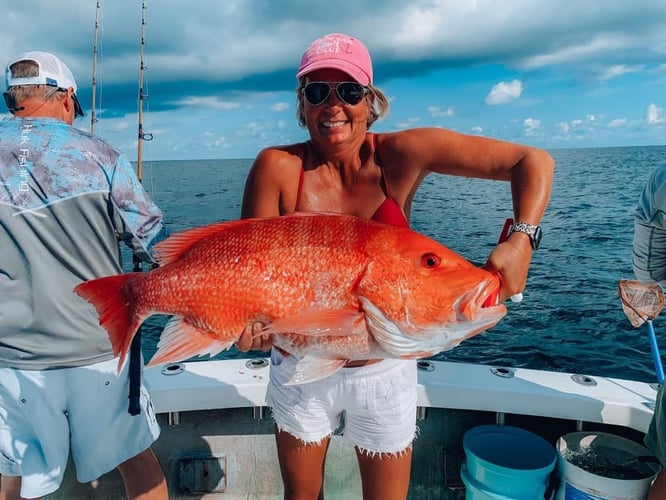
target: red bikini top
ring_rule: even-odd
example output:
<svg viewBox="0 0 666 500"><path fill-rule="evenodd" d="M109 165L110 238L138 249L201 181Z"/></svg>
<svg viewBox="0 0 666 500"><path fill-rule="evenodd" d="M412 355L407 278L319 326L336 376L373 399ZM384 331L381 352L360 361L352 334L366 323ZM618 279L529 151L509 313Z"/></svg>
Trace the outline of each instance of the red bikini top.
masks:
<svg viewBox="0 0 666 500"><path fill-rule="evenodd" d="M410 227L407 220L399 206L390 196L385 182L383 170L377 146L377 135L373 134L374 151L376 164L380 167L381 175L380 185L386 197L382 203L377 209L371 218L371 220L390 225L401 227ZM302 167L300 174L296 205L297 209L300 202L304 173L304 169ZM306 145L304 152L303 159L303 166L306 162L308 149Z"/></svg>

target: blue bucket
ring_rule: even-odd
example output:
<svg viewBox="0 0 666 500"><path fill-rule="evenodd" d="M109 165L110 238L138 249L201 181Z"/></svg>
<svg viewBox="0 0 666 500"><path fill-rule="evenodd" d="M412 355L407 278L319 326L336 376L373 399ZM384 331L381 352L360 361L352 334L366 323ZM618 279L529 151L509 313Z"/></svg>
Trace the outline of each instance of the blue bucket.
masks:
<svg viewBox="0 0 666 500"><path fill-rule="evenodd" d="M511 426L483 425L468 430L463 437L463 446L466 458L461 471L461 477L466 487L466 500L485 500L489 499L532 500L544 497L557 461L557 452L551 444L539 436L523 429Z"/></svg>

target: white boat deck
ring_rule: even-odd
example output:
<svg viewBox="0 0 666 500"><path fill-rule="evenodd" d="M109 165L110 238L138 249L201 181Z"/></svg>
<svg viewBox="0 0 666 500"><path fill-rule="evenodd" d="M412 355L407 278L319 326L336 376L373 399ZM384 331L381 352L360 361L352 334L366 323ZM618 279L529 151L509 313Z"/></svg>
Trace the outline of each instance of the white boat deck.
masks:
<svg viewBox="0 0 666 500"><path fill-rule="evenodd" d="M423 361L419 364L426 369L419 370L418 405L424 407L476 410L539 416L618 425L646 433L653 411L656 394L656 385L613 378L584 376L540 370L496 368L488 366L453 362ZM153 367L145 371L145 378L150 387L157 413L163 413L213 409L266 406L265 396L269 368L263 357L252 360L199 361Z"/></svg>

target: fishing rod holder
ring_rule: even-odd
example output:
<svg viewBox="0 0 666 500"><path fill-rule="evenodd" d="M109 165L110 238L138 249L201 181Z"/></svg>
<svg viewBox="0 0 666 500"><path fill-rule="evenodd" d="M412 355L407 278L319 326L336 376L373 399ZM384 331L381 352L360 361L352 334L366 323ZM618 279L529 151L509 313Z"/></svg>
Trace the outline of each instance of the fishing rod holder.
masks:
<svg viewBox="0 0 666 500"><path fill-rule="evenodd" d="M265 413L266 407L264 406L254 406L252 409L252 414L253 420L262 420L266 418Z"/></svg>
<svg viewBox="0 0 666 500"><path fill-rule="evenodd" d="M168 412L167 417L168 422L168 426L172 427L175 426L180 425L180 412L175 411L177 412Z"/></svg>

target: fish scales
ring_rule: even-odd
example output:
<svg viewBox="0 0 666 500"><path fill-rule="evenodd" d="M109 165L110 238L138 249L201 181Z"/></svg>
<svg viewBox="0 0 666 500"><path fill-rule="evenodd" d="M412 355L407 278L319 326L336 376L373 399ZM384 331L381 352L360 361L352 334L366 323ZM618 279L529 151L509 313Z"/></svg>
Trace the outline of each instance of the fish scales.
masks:
<svg viewBox="0 0 666 500"><path fill-rule="evenodd" d="M259 320L266 325L266 332L274 335L275 344L297 355L341 360L360 359L371 354L381 357L420 357L453 347L461 341L494 325L507 312L502 304L483 309L482 304L499 289L499 278L473 265L439 243L412 230L385 225L347 215L321 214L297 214L288 216L225 222L196 228L173 235L154 248L161 266L151 271L96 279L78 285L74 291L97 307L101 325L106 328L121 364L138 326L149 316L156 313L174 315L165 329L151 364L176 361L197 355L214 354L233 345L245 327Z"/></svg>

